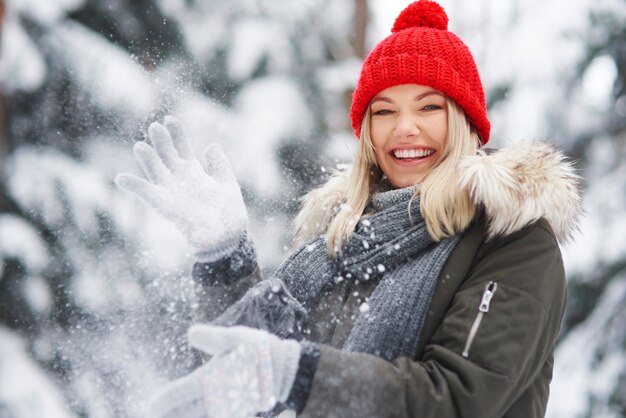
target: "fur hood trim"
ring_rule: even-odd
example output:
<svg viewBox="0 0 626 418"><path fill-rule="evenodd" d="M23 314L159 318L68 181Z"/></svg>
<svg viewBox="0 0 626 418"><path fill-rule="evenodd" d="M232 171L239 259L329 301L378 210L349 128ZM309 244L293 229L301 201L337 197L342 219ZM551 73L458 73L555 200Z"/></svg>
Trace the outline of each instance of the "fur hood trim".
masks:
<svg viewBox="0 0 626 418"><path fill-rule="evenodd" d="M475 204L484 208L488 226L488 238L509 235L544 217L552 228L558 241L566 243L578 229L578 221L582 213L581 205L580 178L576 173L572 163L566 159L565 155L550 145L534 141L516 143L491 153L480 151L477 155L464 157L459 164L459 187L468 191ZM299 236L311 238L324 233L334 214L346 200L349 169L334 174L324 185L310 192L304 197L302 209L295 220L296 232Z"/></svg>
<svg viewBox="0 0 626 418"><path fill-rule="evenodd" d="M488 155L481 151L480 155L465 157L460 163L460 185L469 191L474 202L483 206L488 222L488 236L508 235L541 218L545 218L552 228L558 241L562 243L567 242L578 228L578 221L582 213L581 203L580 178L576 173L572 162L566 160L565 155L550 145L539 142L519 142Z"/></svg>

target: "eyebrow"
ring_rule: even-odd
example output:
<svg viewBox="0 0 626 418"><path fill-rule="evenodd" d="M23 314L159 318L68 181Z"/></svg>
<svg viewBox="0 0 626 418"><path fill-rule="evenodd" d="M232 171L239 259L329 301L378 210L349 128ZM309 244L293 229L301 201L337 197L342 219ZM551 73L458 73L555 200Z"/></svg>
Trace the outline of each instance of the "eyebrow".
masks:
<svg viewBox="0 0 626 418"><path fill-rule="evenodd" d="M443 93L434 90L430 90L430 91L425 92L418 95L414 98L414 101L418 101L421 100L426 97L432 95L438 95L444 97L445 97ZM391 103L394 101L387 97L383 96L376 96L378 97L374 97L371 101L370 104L380 101Z"/></svg>

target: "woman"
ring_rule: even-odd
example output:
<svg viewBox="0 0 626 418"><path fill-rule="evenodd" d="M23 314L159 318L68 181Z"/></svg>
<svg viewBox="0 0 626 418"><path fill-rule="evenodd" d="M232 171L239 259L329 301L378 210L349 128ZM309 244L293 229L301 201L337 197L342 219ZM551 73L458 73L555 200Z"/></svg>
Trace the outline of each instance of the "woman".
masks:
<svg viewBox="0 0 626 418"><path fill-rule="evenodd" d="M189 331L190 344L212 356L207 364L166 387L153 402L153 415L167 417L247 417L267 411L293 410L303 417L544 417L552 371L553 352L566 302L566 283L558 242L568 238L575 226L580 204L576 174L560 153L541 143L520 144L492 153L480 148L490 139L482 85L472 55L460 39L447 30L447 16L440 6L429 0L418 0L400 14L389 37L380 42L365 60L353 99L350 117L359 143L353 166L307 195L296 221L297 236L302 243L269 279L260 281L253 247L246 234L247 216L236 181L219 147L208 147L205 168L194 158L185 141L181 125L171 118L149 128L153 146L137 143L135 153L150 181L123 174L116 182L143 198L178 225L195 249L197 261L192 272L210 325L196 325Z"/></svg>

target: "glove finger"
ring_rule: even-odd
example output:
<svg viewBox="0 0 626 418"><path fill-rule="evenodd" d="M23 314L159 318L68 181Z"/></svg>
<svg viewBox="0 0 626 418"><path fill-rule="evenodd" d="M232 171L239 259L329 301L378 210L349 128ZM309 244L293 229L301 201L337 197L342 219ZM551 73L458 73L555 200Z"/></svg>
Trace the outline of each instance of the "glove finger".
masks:
<svg viewBox="0 0 626 418"><path fill-rule="evenodd" d="M169 383L157 392L152 398L149 403L150 417L155 418L177 418L182 416L192 418L209 418L203 396L202 389L198 375L204 367L186 376Z"/></svg>
<svg viewBox="0 0 626 418"><path fill-rule="evenodd" d="M188 137L186 130L182 123L176 118L170 115L166 115L164 120L164 124L170 134L173 144L181 158L187 160L191 160L194 156Z"/></svg>
<svg viewBox="0 0 626 418"><path fill-rule="evenodd" d="M161 206L161 201L157 193L153 184L142 178L129 174L120 174L116 176L115 181L117 187L134 194L146 202L151 206L155 208Z"/></svg>
<svg viewBox="0 0 626 418"><path fill-rule="evenodd" d="M156 184L162 184L170 174L170 172L159 157L155 150L151 146L144 142L137 142L133 148L134 155L149 180Z"/></svg>
<svg viewBox="0 0 626 418"><path fill-rule="evenodd" d="M179 158L176 148L174 147L170 133L166 128L166 127L154 121L149 127L148 132L152 144L158 155L166 166L171 170L176 166L177 161Z"/></svg>
<svg viewBox="0 0 626 418"><path fill-rule="evenodd" d="M204 152L205 166L207 173L212 176L218 181L224 183L236 183L236 179L230 163L223 151L221 145L217 143L213 143L206 147Z"/></svg>
<svg viewBox="0 0 626 418"><path fill-rule="evenodd" d="M233 350L239 345L248 343L254 340L255 331L260 332L246 327L225 327L201 324L191 326L188 332L188 339L191 346L213 356L220 355Z"/></svg>

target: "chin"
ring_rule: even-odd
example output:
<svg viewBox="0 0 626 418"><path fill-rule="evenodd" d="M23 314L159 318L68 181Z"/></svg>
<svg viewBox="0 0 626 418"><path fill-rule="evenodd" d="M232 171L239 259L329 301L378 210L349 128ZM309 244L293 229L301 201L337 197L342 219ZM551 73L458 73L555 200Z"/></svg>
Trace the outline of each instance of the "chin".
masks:
<svg viewBox="0 0 626 418"><path fill-rule="evenodd" d="M398 189L413 186L418 183L420 182L420 178L421 177L417 176L415 178L407 179L395 179L389 178L390 182Z"/></svg>

